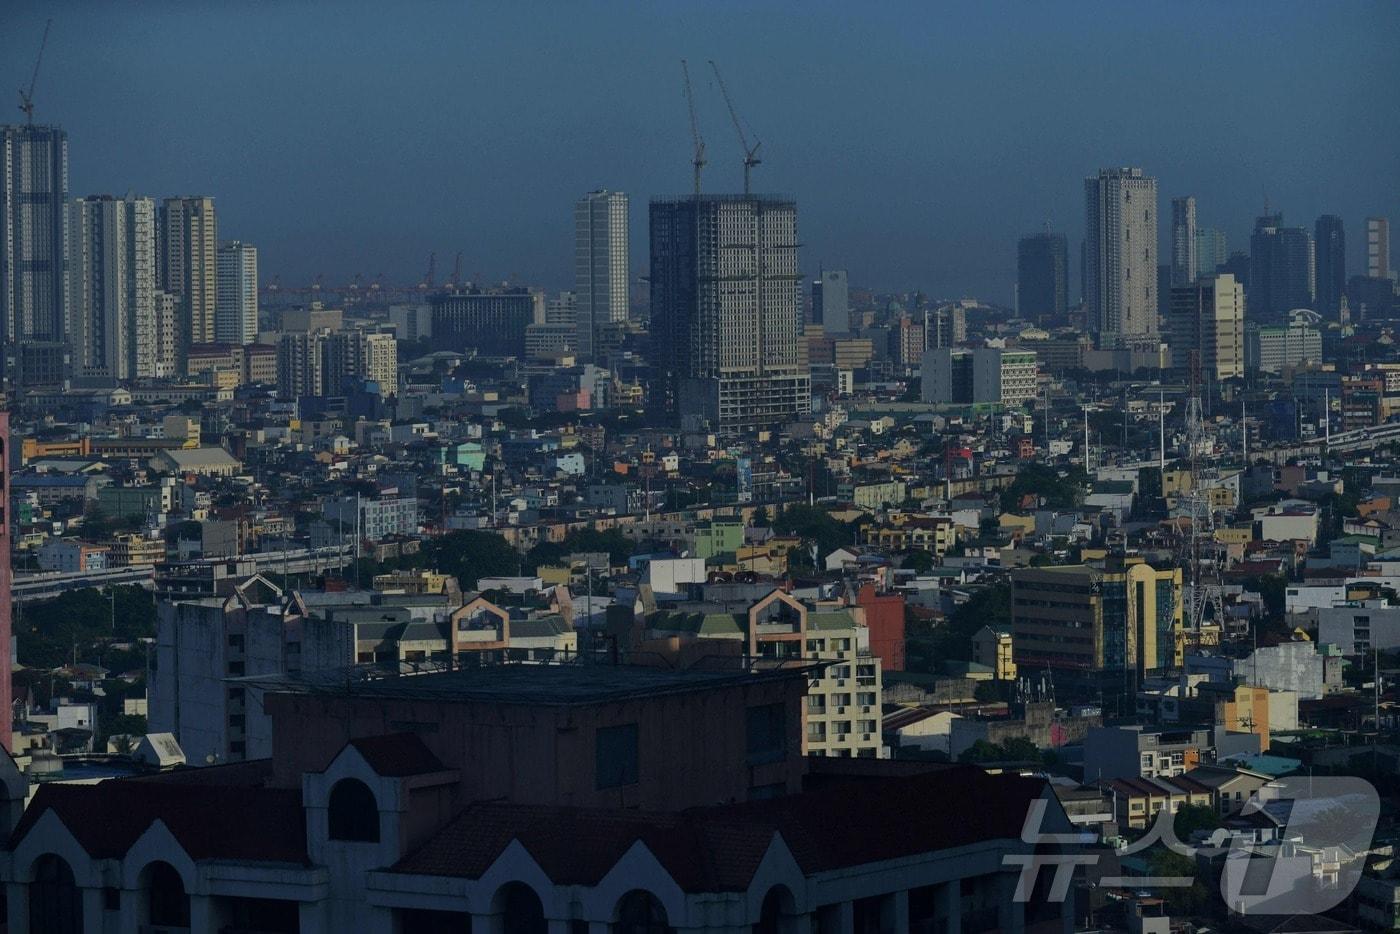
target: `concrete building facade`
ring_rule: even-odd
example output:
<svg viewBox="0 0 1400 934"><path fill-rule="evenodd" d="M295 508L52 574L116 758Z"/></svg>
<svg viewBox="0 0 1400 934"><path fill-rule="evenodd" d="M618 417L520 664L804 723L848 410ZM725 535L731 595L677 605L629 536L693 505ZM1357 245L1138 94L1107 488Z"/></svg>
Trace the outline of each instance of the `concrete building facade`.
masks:
<svg viewBox="0 0 1400 934"><path fill-rule="evenodd" d="M1140 168L1102 169L1097 176L1085 179L1086 226L1084 288L1090 328L1101 348L1111 348L1138 340L1156 338L1159 331L1157 283L1158 247L1156 179L1145 175Z"/></svg>

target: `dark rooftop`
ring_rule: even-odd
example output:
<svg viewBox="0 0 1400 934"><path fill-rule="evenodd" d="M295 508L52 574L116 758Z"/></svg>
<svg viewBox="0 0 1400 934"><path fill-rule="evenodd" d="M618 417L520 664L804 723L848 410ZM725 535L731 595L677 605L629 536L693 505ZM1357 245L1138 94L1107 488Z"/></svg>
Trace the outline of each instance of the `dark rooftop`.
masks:
<svg viewBox="0 0 1400 934"><path fill-rule="evenodd" d="M236 683L247 683L274 693L298 693L567 706L610 702L638 697L704 691L729 685L802 677L825 665L797 660L791 665L752 667L736 656L732 663L718 668L694 667L684 670L633 664L501 664L417 674L395 674L370 665L294 676L253 677L229 680Z"/></svg>

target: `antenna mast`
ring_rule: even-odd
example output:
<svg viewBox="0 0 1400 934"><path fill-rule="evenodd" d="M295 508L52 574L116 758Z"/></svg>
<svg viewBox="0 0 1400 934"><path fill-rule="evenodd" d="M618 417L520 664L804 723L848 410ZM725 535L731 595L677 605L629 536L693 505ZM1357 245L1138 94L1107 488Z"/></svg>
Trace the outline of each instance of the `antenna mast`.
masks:
<svg viewBox="0 0 1400 934"><path fill-rule="evenodd" d="M761 142L756 137L751 147L740 119L735 109L725 83L716 64L713 60L709 60L741 144L744 154L744 195L749 195L751 191L751 181L750 177L752 168L760 164L762 160L757 155Z"/></svg>
<svg viewBox="0 0 1400 934"><path fill-rule="evenodd" d="M21 100L19 108L26 116L26 124L33 125L33 96L52 20L48 19L46 23L40 47L34 66L28 90L20 89L19 93Z"/></svg>
<svg viewBox="0 0 1400 934"><path fill-rule="evenodd" d="M701 170L706 163L705 154L705 143L699 131L692 88L686 60L681 60L684 82L684 87L688 108L694 151L692 162L694 175L694 194L698 197L701 192Z"/></svg>

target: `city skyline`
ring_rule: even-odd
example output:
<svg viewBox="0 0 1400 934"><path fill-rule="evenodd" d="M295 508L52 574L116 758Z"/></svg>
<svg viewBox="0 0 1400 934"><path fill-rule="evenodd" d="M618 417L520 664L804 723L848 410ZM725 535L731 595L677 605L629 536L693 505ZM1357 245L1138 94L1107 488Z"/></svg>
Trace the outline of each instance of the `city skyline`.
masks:
<svg viewBox="0 0 1400 934"><path fill-rule="evenodd" d="M332 22L317 9L279 10L257 36L215 7L200 13L199 23L228 31L230 51L171 52L193 76L189 87L148 94L158 74L138 51L185 36L192 23L180 17L128 21L101 7L56 19L36 102L35 122L62 124L72 141L71 196L132 192L157 198L194 191L216 198L222 225L259 247L264 282L348 282L356 273L404 283L421 279L429 250L445 258L462 249L467 276L567 288L572 278L569 206L584 192L606 186L642 200L684 192L690 167L678 58L721 60L742 117L765 141L754 190L784 192L804 204L803 274L824 266L849 269L855 285L978 297L1010 306L1018 238L1051 224L1075 249L1082 233L1076 181L1104 165L1137 164L1159 179L1161 199L1194 193L1202 226L1225 229L1232 244L1243 244L1266 197L1298 224L1335 213L1359 231L1364 217L1396 214L1392 130L1381 126L1368 146L1339 148L1328 142L1382 103L1380 74L1398 71L1381 40L1397 13L1382 6L1331 18L1302 6L1241 5L1225 11L1200 6L1195 18L1238 30L1266 9L1276 30L1258 47L1241 48L1229 73L1150 12L1163 47L1145 50L1134 25L1109 17L1089 32L1113 39L1106 68L1136 58L1147 88L1168 80L1171 64L1193 66L1193 81L1151 118L1135 116L1110 137L1065 100L1050 101L1031 78L1031 66L1052 67L1084 104L1111 105L1120 92L1086 74L1063 73L1086 19L1023 7L1004 39L1028 57L981 87L958 75L957 63L996 38L1002 11L961 15L956 22L908 7L853 21L835 7L819 7L793 45L819 62L839 53L831 33L869 40L884 54L858 73L790 67L781 55L766 68L755 48L790 20L775 9L755 12L751 38L740 40L721 28L723 17L675 7L648 11L641 29L653 40L607 64L596 60L613 8L558 12L539 25L541 46L531 79L506 88L490 75L494 51L451 43L454 22L514 26L518 11L488 8L476 15L441 9L444 28L414 35L360 7ZM1303 44L1319 42L1315 20L1326 21L1324 40L1346 46L1357 68L1320 75L1311 87L1264 88L1243 78L1255 57L1299 58ZM713 82L697 80L697 98L708 151L705 191L739 191L742 157ZM282 57L270 35L314 27L327 37L324 46L357 50L348 83L326 86L345 66L319 70L324 51ZM42 29L45 10L23 5L14 9L0 47L25 72ZM100 28L118 36L96 65L118 69L125 94L89 93L81 42ZM260 62L245 104L210 79ZM1285 90L1307 131L1262 125ZM387 76L373 62L401 46L423 67ZM870 102L869 90L902 68L898 100ZM633 274L644 273L645 232L632 223ZM1185 147L1170 128L1192 114L1199 131ZM394 141L409 132L427 132L429 145L406 150ZM581 58L599 66L580 82L567 63ZM518 205L501 194L525 186L540 196ZM1348 266L1363 269L1359 236L1349 246ZM903 123L916 111L932 129L913 132ZM459 97L468 107L462 120L443 120ZM166 134L174 143L151 148L147 133ZM1331 168L1315 185L1309 177L1319 163ZM562 126L579 145L557 146ZM883 206L876 222L863 213L876 202Z"/></svg>

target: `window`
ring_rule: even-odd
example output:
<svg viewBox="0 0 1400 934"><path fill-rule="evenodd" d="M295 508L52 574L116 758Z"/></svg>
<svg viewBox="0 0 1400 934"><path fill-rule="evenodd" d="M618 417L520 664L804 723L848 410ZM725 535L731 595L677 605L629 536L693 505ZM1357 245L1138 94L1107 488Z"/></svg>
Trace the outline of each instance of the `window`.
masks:
<svg viewBox="0 0 1400 934"><path fill-rule="evenodd" d="M655 896L643 890L634 890L624 895L617 905L617 922L614 929L619 934L670 934L673 930L669 924L666 909Z"/></svg>
<svg viewBox="0 0 1400 934"><path fill-rule="evenodd" d="M147 899L149 922L153 927L190 928L190 903L181 877L176 869L167 862L154 862L146 870Z"/></svg>
<svg viewBox="0 0 1400 934"><path fill-rule="evenodd" d="M379 829L379 810L373 793L367 785L356 779L341 779L331 790L328 808L328 821L329 839L348 842L378 842L380 838Z"/></svg>
<svg viewBox="0 0 1400 934"><path fill-rule="evenodd" d="M82 897L69 864L56 854L45 854L36 860L28 893L30 934L82 934L84 927Z"/></svg>
<svg viewBox="0 0 1400 934"><path fill-rule="evenodd" d="M751 707L746 710L746 740L747 762L750 766L782 760L786 753L786 713L784 703L776 703Z"/></svg>
<svg viewBox="0 0 1400 934"><path fill-rule="evenodd" d="M600 790L637 784L639 780L638 739L638 724L625 724L616 726L600 728L595 734L596 788Z"/></svg>

